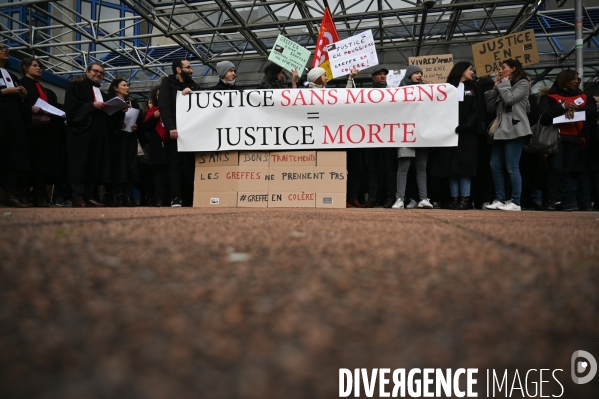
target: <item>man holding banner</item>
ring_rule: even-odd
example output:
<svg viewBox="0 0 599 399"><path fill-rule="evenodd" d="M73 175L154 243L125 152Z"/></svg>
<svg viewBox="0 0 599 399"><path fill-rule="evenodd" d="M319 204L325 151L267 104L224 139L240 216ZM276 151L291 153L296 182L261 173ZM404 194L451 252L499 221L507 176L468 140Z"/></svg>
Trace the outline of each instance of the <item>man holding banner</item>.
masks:
<svg viewBox="0 0 599 399"><path fill-rule="evenodd" d="M397 157L397 148L367 148L365 151L365 157L368 174L368 194L369 198L364 207L371 208L377 206L377 196L379 189L378 179L379 173L379 159L382 159L383 164L387 195L384 205L385 208L390 208L396 201L395 195L397 186L396 181L397 168L398 164ZM387 88L386 78L390 70L380 66L374 68L371 74L373 81L371 88Z"/></svg>

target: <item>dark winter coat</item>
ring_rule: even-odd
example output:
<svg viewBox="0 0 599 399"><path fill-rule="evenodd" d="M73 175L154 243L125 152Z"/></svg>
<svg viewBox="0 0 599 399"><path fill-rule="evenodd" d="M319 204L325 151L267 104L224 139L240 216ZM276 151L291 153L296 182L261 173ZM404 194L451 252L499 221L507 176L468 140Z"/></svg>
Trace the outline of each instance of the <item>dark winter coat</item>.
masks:
<svg viewBox="0 0 599 399"><path fill-rule="evenodd" d="M161 83L159 94L160 92L158 103L162 120L167 131L173 130L177 130L176 117L176 104L177 92L189 88L195 91L200 90L200 87L191 79L187 81L183 82L178 81L175 75L171 75Z"/></svg>
<svg viewBox="0 0 599 399"><path fill-rule="evenodd" d="M110 133L110 118L104 111L96 109L93 104L95 100L94 96L93 87L98 86L88 78L82 81L72 83L67 89L65 96L65 110L67 118L67 149L69 181L74 183L110 182L110 157L108 137ZM109 98L106 94L102 92L105 101Z"/></svg>
<svg viewBox="0 0 599 399"><path fill-rule="evenodd" d="M445 147L436 149L429 157L429 162L431 162L431 175L441 177L447 177L452 174L456 174L464 176L476 176L478 167L478 136L484 133L485 110L483 97L477 86L471 80L464 82L464 100L459 102L459 118L458 125L455 130L458 135L458 143L457 147Z"/></svg>
<svg viewBox="0 0 599 399"><path fill-rule="evenodd" d="M593 96L587 93L585 110L586 118L579 136L573 136L562 134L560 144L563 148L564 158L564 169L571 172L583 172L591 164L595 167L599 159L599 140L596 121L597 119L597 105ZM539 106L540 123L544 126L550 126L553 122L553 118L564 115L565 111L564 107L548 94L557 94L564 97L576 97L584 93L580 90L574 90L560 89L555 82L548 93L540 99Z"/></svg>
<svg viewBox="0 0 599 399"><path fill-rule="evenodd" d="M226 84L221 80L219 80L217 84L214 86L209 88L209 90L234 90L243 91L243 88L240 87L236 85L230 86Z"/></svg>
<svg viewBox="0 0 599 399"><path fill-rule="evenodd" d="M145 121L141 123L141 129L144 133L148 143L149 151L149 159L150 165L156 166L161 165L168 165L169 161L169 152L166 144L170 139L164 142L155 128L160 119L155 117L153 115Z"/></svg>
<svg viewBox="0 0 599 399"><path fill-rule="evenodd" d="M32 174L39 175L58 177L64 177L66 159L65 155L66 135L66 128L64 118L54 115L48 114L51 120L51 124L43 128L33 129L28 126L27 133L31 168ZM40 97L36 81L28 77L21 78L21 84L27 91L27 95L26 100L32 107ZM43 88L49 104L62 110L63 106L57 103L57 96L52 90Z"/></svg>
<svg viewBox="0 0 599 399"><path fill-rule="evenodd" d="M111 183L139 182L139 170L137 152L138 143L137 132L127 132L122 130L122 127L126 113L122 111L117 111L110 117L111 125L111 132L109 136L111 175ZM140 110L138 102L134 100L126 100L130 102L131 107ZM140 112L136 123L139 129L144 115Z"/></svg>
<svg viewBox="0 0 599 399"><path fill-rule="evenodd" d="M20 97L16 95L4 95L0 94L0 139L2 144L0 146L0 169L24 171L30 169L29 154L26 136L25 127L31 120L31 107L26 99L22 101ZM15 75L11 74L10 75L15 87L19 87L19 80ZM0 85L0 90L7 87L4 85Z"/></svg>

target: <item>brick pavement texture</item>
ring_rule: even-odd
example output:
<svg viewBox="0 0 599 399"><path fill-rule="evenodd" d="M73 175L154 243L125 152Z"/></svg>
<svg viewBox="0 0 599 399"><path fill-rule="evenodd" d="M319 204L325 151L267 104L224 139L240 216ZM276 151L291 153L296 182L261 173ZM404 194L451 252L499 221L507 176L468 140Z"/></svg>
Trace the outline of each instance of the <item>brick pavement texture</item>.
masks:
<svg viewBox="0 0 599 399"><path fill-rule="evenodd" d="M484 383L486 370L564 369L557 374L568 398L584 399L599 397L599 376L587 385L575 385L570 378L570 355L579 348L599 356L599 213L555 213L471 211L358 209L338 210L302 209L64 209L24 210L3 208L0 223L0 398L83 399L338 398L339 368L479 368L478 378ZM561 392L555 386L545 385L544 395Z"/></svg>

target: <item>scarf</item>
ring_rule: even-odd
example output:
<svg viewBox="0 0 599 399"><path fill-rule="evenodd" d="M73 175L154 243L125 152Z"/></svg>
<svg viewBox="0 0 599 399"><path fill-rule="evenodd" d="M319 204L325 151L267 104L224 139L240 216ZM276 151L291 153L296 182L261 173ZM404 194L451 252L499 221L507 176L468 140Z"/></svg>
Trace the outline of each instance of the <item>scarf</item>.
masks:
<svg viewBox="0 0 599 399"><path fill-rule="evenodd" d="M35 80L35 84L39 94L39 98L46 102L48 102L48 100L45 92L43 88L39 82Z"/></svg>
<svg viewBox="0 0 599 399"><path fill-rule="evenodd" d="M234 86L236 81L234 80L230 81L228 80L220 79L225 85L230 86Z"/></svg>
<svg viewBox="0 0 599 399"><path fill-rule="evenodd" d="M155 130L160 136L163 142L166 142L167 138L167 133L165 128L162 122L161 118L159 118L155 126ZM154 106L148 110L144 119L144 122L151 118L153 116L154 112L159 110L158 106Z"/></svg>

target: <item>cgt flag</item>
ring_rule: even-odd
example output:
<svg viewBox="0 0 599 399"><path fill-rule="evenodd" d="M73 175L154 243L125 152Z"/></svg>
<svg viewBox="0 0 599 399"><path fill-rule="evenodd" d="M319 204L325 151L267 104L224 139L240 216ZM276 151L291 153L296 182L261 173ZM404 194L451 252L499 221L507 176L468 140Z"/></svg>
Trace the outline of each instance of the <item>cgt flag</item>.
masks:
<svg viewBox="0 0 599 399"><path fill-rule="evenodd" d="M328 7L325 10L321 24L313 61L312 68L319 67L324 68L327 73L327 80L331 80L333 76L326 47L329 45L339 41L339 37L330 13Z"/></svg>

